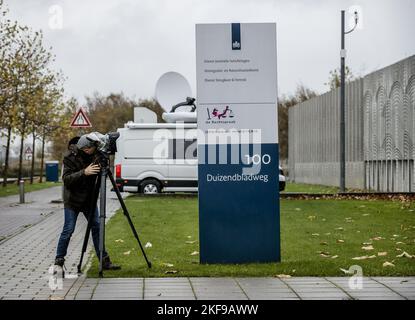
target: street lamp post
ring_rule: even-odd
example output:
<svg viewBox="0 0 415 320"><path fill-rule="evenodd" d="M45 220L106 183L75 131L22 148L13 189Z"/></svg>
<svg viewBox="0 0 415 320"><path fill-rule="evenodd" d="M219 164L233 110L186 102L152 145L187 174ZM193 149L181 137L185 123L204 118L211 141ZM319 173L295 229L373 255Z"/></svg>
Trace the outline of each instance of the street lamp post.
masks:
<svg viewBox="0 0 415 320"><path fill-rule="evenodd" d="M345 12L343 9L341 12L341 48L340 55L341 59L340 80L340 139L340 192L345 192L346 189L345 184L346 163L345 150L346 149L345 144L345 87L345 60L346 56L345 43L345 34L351 33L356 28L358 21L358 15L356 11L354 12L355 18L355 24L353 28L345 33Z"/></svg>

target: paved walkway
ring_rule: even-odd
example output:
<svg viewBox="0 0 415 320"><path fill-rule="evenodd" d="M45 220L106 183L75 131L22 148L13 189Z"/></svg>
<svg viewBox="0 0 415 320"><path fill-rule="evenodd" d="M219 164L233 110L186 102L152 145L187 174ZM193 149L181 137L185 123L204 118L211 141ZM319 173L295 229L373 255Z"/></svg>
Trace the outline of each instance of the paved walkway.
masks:
<svg viewBox="0 0 415 320"><path fill-rule="evenodd" d="M19 195L15 195L4 197L0 197L0 242L30 226L39 222L52 213L61 209L62 205L50 202L52 201L61 199L61 193L62 187L59 186L32 192L25 193L25 204L19 204Z"/></svg>
<svg viewBox="0 0 415 320"><path fill-rule="evenodd" d="M27 204L17 205L18 198L14 196L0 198L0 220L4 234L9 236L0 243L0 299L57 299L62 298L78 279L65 279L63 290L51 290L49 284L50 279L49 268L53 263L55 256L58 239L63 226L63 204L51 204L50 200L60 199L61 187L47 189L26 194ZM76 273L87 220L80 215L68 249L67 262L66 260L67 273L75 275ZM107 192L107 216L110 217L120 207L115 193L109 191L109 186ZM47 217L39 217L40 212L47 212ZM28 222L33 226L24 227ZM86 253L84 261L86 262L88 255ZM90 240L89 252L92 244Z"/></svg>
<svg viewBox="0 0 415 320"><path fill-rule="evenodd" d="M351 289L348 284L349 278L343 277L245 278L129 278L122 279L114 278L95 279L82 277L64 279L62 288L53 291L49 285L51 278L48 270L54 259L57 242L63 223L63 215L62 204L53 204L49 202L60 198L61 187L57 187L26 194L27 204L18 206L18 196L0 197L0 234L8 237L0 243L0 299L42 299L95 300L99 299L170 300L218 300L295 299L415 299L415 277L382 277L364 278L361 289ZM80 216L69 247L66 265L69 276L75 276L87 220ZM109 218L120 207L114 193L108 190L107 210Z"/></svg>
<svg viewBox="0 0 415 320"><path fill-rule="evenodd" d="M286 279L272 278L130 278L78 279L80 283L70 289L64 299L89 300L223 300L309 300L349 300L354 299L415 300L415 277L363 278L362 289L351 289L348 284L349 278L341 277L330 277L326 278L314 277L295 277Z"/></svg>

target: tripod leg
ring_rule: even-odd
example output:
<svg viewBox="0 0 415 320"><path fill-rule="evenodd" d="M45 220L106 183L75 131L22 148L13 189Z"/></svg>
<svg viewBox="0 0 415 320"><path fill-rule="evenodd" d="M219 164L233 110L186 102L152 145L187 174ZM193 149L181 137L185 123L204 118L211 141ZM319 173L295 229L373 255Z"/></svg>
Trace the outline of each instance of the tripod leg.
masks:
<svg viewBox="0 0 415 320"><path fill-rule="evenodd" d="M89 213L87 226L85 234L82 248L81 255L79 263L77 267L78 271L78 275L82 273L81 269L84 255L85 254L88 243L90 233L95 212L96 204L98 198L99 188L98 190L99 181L99 177L97 177L94 186L92 194L92 199L91 201Z"/></svg>
<svg viewBox="0 0 415 320"><path fill-rule="evenodd" d="M118 199L120 203L123 210L124 215L126 216L129 224L142 252L148 266L148 268L151 268L151 262L148 260L144 250L140 241L138 235L134 226L131 219L126 206L114 179L111 170L108 169L107 174L109 177Z"/></svg>
<svg viewBox="0 0 415 320"><path fill-rule="evenodd" d="M107 171L110 171L106 168L102 168L101 170L100 193L100 214L99 237L99 275L102 279L103 275L103 256L105 237L105 230L106 208L106 179Z"/></svg>

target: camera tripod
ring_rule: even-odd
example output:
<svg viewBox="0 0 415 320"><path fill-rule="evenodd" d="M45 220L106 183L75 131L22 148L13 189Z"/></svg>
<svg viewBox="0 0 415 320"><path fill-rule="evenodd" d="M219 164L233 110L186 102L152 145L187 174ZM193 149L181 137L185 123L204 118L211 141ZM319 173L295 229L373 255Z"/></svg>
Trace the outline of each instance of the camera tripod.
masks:
<svg viewBox="0 0 415 320"><path fill-rule="evenodd" d="M88 241L92 226L92 222L94 218L97 204L98 196L100 196L99 217L100 222L99 225L99 276L103 278L103 255L105 244L105 230L106 208L106 178L108 176L122 208L123 212L138 243L142 253L146 261L148 268L151 268L151 262L148 260L128 211L112 173L109 167L109 155L104 152L99 152L98 160L101 167L100 171L95 180L90 207L88 218L88 222L83 243L80 261L78 265L78 274L81 274L82 261L88 244Z"/></svg>

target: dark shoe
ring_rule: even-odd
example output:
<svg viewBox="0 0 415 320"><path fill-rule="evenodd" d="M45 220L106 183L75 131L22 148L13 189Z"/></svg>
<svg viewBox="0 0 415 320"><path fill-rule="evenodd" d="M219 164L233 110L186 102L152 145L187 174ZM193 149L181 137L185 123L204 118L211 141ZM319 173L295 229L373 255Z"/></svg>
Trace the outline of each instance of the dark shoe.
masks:
<svg viewBox="0 0 415 320"><path fill-rule="evenodd" d="M54 267L55 265L54 272L52 272L56 275L60 270L62 273L62 278L65 278L65 273L64 268L65 268L64 264L65 260L64 258L56 258L55 260Z"/></svg>
<svg viewBox="0 0 415 320"><path fill-rule="evenodd" d="M65 259L63 258L57 258L56 257L55 262L54 264L58 266L63 267L64 265Z"/></svg>
<svg viewBox="0 0 415 320"><path fill-rule="evenodd" d="M117 270L121 269L121 266L113 264L111 261L109 256L105 256L104 258L103 256L103 269L106 270Z"/></svg>

